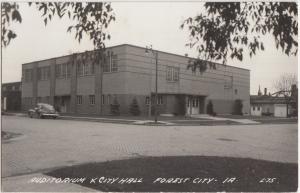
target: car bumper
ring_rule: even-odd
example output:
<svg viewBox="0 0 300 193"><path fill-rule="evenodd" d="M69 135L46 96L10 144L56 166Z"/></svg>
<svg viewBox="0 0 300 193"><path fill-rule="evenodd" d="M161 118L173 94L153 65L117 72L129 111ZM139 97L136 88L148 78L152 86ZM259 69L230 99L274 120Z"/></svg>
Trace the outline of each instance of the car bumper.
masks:
<svg viewBox="0 0 300 193"><path fill-rule="evenodd" d="M59 114L47 113L43 113L42 116L48 116L55 117L59 117Z"/></svg>

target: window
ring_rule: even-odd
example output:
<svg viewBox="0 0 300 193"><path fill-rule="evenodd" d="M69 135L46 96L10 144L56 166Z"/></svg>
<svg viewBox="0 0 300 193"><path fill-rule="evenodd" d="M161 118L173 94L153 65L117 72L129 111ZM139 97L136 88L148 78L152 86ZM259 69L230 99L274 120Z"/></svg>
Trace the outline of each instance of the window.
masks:
<svg viewBox="0 0 300 193"><path fill-rule="evenodd" d="M258 105L257 110L260 111L260 106L259 107Z"/></svg>
<svg viewBox="0 0 300 193"><path fill-rule="evenodd" d="M89 95L89 101L90 105L94 105L95 103L95 95Z"/></svg>
<svg viewBox="0 0 300 193"><path fill-rule="evenodd" d="M105 96L103 94L101 97L102 104L104 105L105 103Z"/></svg>
<svg viewBox="0 0 300 193"><path fill-rule="evenodd" d="M41 97L37 97L37 103L41 103L42 102L42 98Z"/></svg>
<svg viewBox="0 0 300 193"><path fill-rule="evenodd" d="M71 75L71 63L64 63L62 64L56 64L55 69L56 67L55 71L56 69L56 77L59 78L69 78Z"/></svg>
<svg viewBox="0 0 300 193"><path fill-rule="evenodd" d="M172 68L171 67L167 67L167 81L172 81Z"/></svg>
<svg viewBox="0 0 300 193"><path fill-rule="evenodd" d="M117 57L117 55L111 55L111 70L112 72L116 72L118 69L117 60L118 62Z"/></svg>
<svg viewBox="0 0 300 193"><path fill-rule="evenodd" d="M6 91L6 87L4 85L2 88L2 91Z"/></svg>
<svg viewBox="0 0 300 193"><path fill-rule="evenodd" d="M118 70L118 60L117 55L113 55L113 52L108 52L108 57L105 57L104 65L103 70L103 72L117 72Z"/></svg>
<svg viewBox="0 0 300 193"><path fill-rule="evenodd" d="M77 98L77 104L80 105L82 104L83 100L82 99L82 95L78 95Z"/></svg>
<svg viewBox="0 0 300 193"><path fill-rule="evenodd" d="M95 73L95 69L94 64L87 63L83 62L79 62L77 65L77 74L78 76L82 76L93 75Z"/></svg>
<svg viewBox="0 0 300 193"><path fill-rule="evenodd" d="M49 78L49 73L50 75L49 71L50 71L49 67L42 67L38 68L38 80L48 80Z"/></svg>
<svg viewBox="0 0 300 193"><path fill-rule="evenodd" d="M174 68L173 71L173 81L178 81L179 79L179 68Z"/></svg>
<svg viewBox="0 0 300 193"><path fill-rule="evenodd" d="M12 91L15 91L15 86L12 86Z"/></svg>
<svg viewBox="0 0 300 193"><path fill-rule="evenodd" d="M145 100L145 104L148 105L150 104L150 97L148 95Z"/></svg>
<svg viewBox="0 0 300 193"><path fill-rule="evenodd" d="M253 111L255 111L255 106L253 106Z"/></svg>
<svg viewBox="0 0 300 193"><path fill-rule="evenodd" d="M224 81L225 79L224 85L224 89L232 89L233 85L233 76L224 75Z"/></svg>
<svg viewBox="0 0 300 193"><path fill-rule="evenodd" d="M77 75L79 76L83 76L83 71L84 73L83 68L83 63L79 62L77 65Z"/></svg>
<svg viewBox="0 0 300 193"><path fill-rule="evenodd" d="M27 82L31 82L32 80L32 69L25 69L24 72L24 81Z"/></svg>
<svg viewBox="0 0 300 193"><path fill-rule="evenodd" d="M179 79L179 68L175 67L169 67L168 65L167 70L167 78L166 76L167 81L178 81Z"/></svg>
<svg viewBox="0 0 300 193"><path fill-rule="evenodd" d="M160 94L157 98L157 104L159 105L163 104L163 98Z"/></svg>

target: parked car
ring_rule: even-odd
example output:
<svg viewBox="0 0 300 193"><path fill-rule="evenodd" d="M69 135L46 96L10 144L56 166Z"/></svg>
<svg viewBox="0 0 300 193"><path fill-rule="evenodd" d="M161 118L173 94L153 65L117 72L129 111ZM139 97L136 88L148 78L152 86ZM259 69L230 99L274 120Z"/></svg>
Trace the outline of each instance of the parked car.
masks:
<svg viewBox="0 0 300 193"><path fill-rule="evenodd" d="M34 109L29 109L28 112L29 117L31 118L35 117L40 118L51 117L51 118L55 119L60 116L59 115L57 111L56 111L52 105L43 103L38 103Z"/></svg>

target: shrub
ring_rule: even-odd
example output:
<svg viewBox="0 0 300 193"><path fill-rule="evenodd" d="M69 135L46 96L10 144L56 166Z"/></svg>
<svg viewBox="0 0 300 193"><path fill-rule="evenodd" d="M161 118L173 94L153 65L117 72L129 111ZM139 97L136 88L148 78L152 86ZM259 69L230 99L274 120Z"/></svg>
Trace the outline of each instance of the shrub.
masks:
<svg viewBox="0 0 300 193"><path fill-rule="evenodd" d="M120 115L120 111L119 108L120 106L116 98L115 98L113 102L114 103L110 105L111 114L114 115Z"/></svg>
<svg viewBox="0 0 300 193"><path fill-rule="evenodd" d="M136 99L137 98L134 98L130 106L130 110L129 108L131 114L135 116L136 116L140 115L140 111L138 103Z"/></svg>
<svg viewBox="0 0 300 193"><path fill-rule="evenodd" d="M236 101L235 99L233 111L233 115L243 115L242 108L243 110L243 107L242 100L238 99Z"/></svg>
<svg viewBox="0 0 300 193"><path fill-rule="evenodd" d="M213 105L212 101L210 100L207 105L206 112L207 110L207 114L214 116L216 116L216 113L214 112Z"/></svg>

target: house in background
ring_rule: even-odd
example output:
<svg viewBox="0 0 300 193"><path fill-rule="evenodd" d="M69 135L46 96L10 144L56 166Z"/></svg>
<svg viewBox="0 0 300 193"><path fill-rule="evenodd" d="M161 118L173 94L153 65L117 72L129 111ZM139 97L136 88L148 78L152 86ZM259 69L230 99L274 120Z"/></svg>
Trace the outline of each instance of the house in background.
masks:
<svg viewBox="0 0 300 193"><path fill-rule="evenodd" d="M1 110L4 111L20 111L21 109L21 82L13 82L11 83L4 83L2 84L1 93Z"/></svg>
<svg viewBox="0 0 300 193"><path fill-rule="evenodd" d="M247 69L239 68L215 63L211 63L207 66L207 70L203 73L186 68L190 61L196 59L185 56L159 51L157 51L158 57L158 99L154 101L156 72L155 57L146 53L145 48L126 44L116 46L107 48L106 49L103 60L93 63L88 59L84 57L84 53L80 53L28 63L22 65L22 106L23 110L29 109L38 102L45 102L53 105L63 113L80 114L84 114L107 115L111 113L111 105L114 101L118 101L119 105L119 110L121 114L130 114L129 110L133 99L137 100L142 115L147 115L152 112L153 104L157 102L159 114L165 114L186 115L206 113L206 108L208 101L212 101L214 110L217 114L231 114L236 100L242 100L243 104L243 114L250 114L250 71ZM100 64L103 68L99 68Z"/></svg>
<svg viewBox="0 0 300 193"><path fill-rule="evenodd" d="M288 117L289 115L293 115L297 109L296 104L297 100L294 96L297 91L296 85L292 85L292 92L291 97L277 96L273 96L269 93L267 93L267 88L264 89L264 94L262 94L262 93L259 86L258 94L256 95L251 95L250 97L251 111L251 115L256 116L265 116L284 117Z"/></svg>

